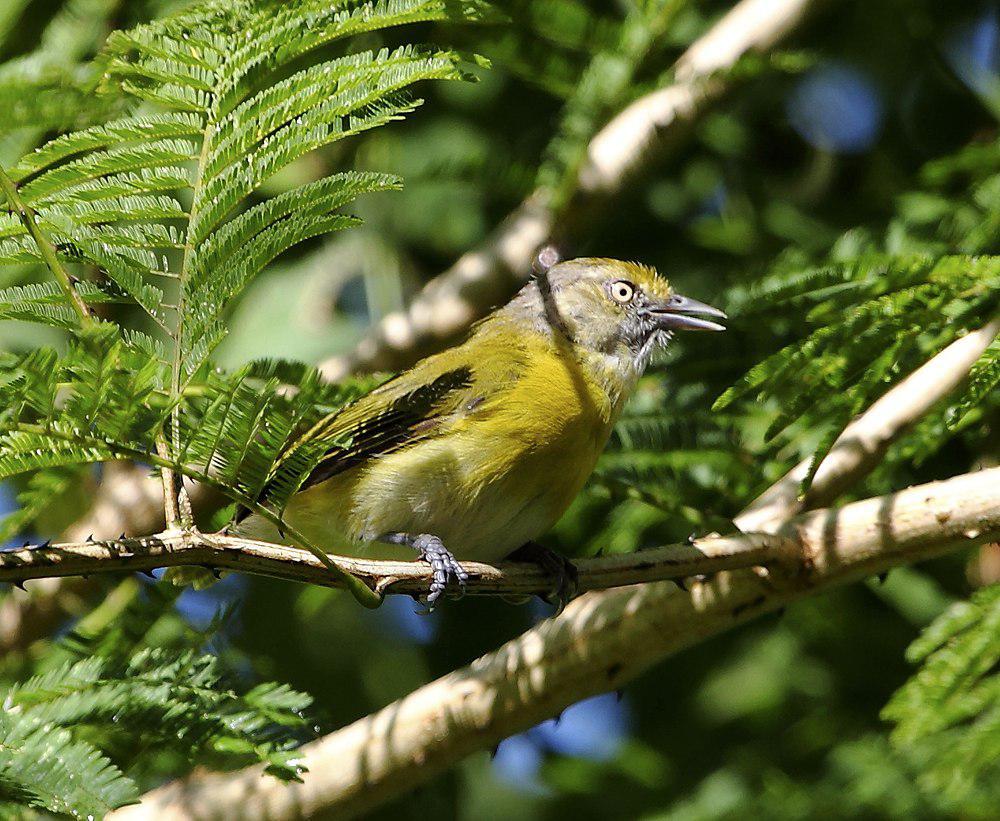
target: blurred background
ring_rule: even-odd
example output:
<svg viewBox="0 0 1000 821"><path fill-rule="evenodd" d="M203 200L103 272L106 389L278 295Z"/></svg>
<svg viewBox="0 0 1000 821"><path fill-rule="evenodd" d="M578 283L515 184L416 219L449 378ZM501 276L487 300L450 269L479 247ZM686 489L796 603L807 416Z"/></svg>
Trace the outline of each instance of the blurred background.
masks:
<svg viewBox="0 0 1000 821"><path fill-rule="evenodd" d="M646 380L597 476L546 544L587 544L591 551L631 551L714 529L814 447L819 434L806 427L766 444L762 433L779 409L765 404L712 414L712 401L755 362L804 334L804 317L755 315L747 285L770 271L814 264L870 242L886 249L996 253L1000 187L980 184L1000 167L996 140L1000 101L1000 5L982 0L827 0L776 51L738 63L725 96L614 197L580 219L561 241L566 254L631 258L654 265L688 295L738 311L725 336L679 340ZM855 817L999 817L981 793L941 796L921 783L919 765L892 747L879 711L912 671L903 653L922 627L974 587L996 579L996 555L988 550L895 571L887 578L816 597L669 659L621 692L596 697L463 763L458 769L380 812L376 818L630 818L683 819ZM423 285L480 242L538 186L566 204L588 139L629 101L664 82L676 57L730 7L731 2L612 0L513 0L498 3L511 20L477 27L428 29L421 35L490 57L478 83L424 86L425 105L409 119L308 157L269 182L268 195L345 166L390 171L404 177L404 191L370 196L357 205L365 224L286 255L249 289L237 308L219 362L228 367L267 355L315 362L350 350L379 318L404 306ZM337 592L232 575L210 588L171 594L161 616L164 642L200 640L243 682L275 678L312 694L315 735L343 726L499 645L550 613L545 605L465 600L418 617L413 603L396 596L371 613ZM0 162L8 164L54 130L77 124L93 71L87 63L109 32L185 5L173 0L0 0ZM995 462L998 440L979 427L914 457L924 439L900 446L857 493L865 495ZM51 107L51 120L19 119L19 99L4 84L27 73ZM18 676L46 651L51 635L9 650L0 665L5 680ZM106 578L76 592L56 635L119 583ZM0 346L12 351L38 343L42 330L9 323L0 328ZM30 536L56 536L80 512L68 499ZM146 596L154 581L129 579L136 597ZM1 498L8 512L14 504L9 487Z"/></svg>

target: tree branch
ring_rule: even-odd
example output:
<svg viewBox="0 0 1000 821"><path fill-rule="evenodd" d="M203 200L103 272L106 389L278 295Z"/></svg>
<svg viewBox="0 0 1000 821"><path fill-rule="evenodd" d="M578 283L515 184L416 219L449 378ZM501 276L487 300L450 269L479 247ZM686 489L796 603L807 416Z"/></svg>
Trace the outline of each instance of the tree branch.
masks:
<svg viewBox="0 0 1000 821"><path fill-rule="evenodd" d="M730 69L747 53L767 51L797 27L815 3L808 0L744 0L736 5L707 32L692 44L674 64L674 84L645 95L627 106L595 135L587 148L587 161L579 172L578 191L584 195L616 192L643 163L656 142L662 141L666 130L694 121L711 103L726 91L726 83L719 75Z"/></svg>
<svg viewBox="0 0 1000 821"><path fill-rule="evenodd" d="M889 443L966 378L969 369L1000 331L1000 317L949 345L895 387L846 428L818 471L811 490L806 499L798 498L798 486L809 467L806 459L752 503L735 521L745 532L773 532L783 521L809 507L828 502L876 466ZM112 464L105 467L105 478L92 511L65 534L70 540L81 542L90 532L107 538L121 532L136 533L153 531L163 516L160 501L160 484L142 468ZM7 652L25 647L35 639L47 634L79 596L79 581L60 585L53 572L51 582L31 586L31 595L15 590L0 603L0 651ZM199 564L193 552L173 556L173 563ZM162 566L137 558L127 568L141 570ZM66 571L63 576L113 569L107 566ZM322 584L330 581L317 572L303 580ZM679 567L677 576L694 575L706 569L685 571ZM283 575L271 565L264 565L267 575ZM215 566L233 568L216 555ZM419 577L418 566L410 565L410 572ZM422 580L414 577L407 582L420 586ZM529 575L523 575L518 583L531 580ZM279 568L287 569L291 565L279 562ZM40 577L25 574L19 580ZM483 579L494 579L487 570ZM314 572L300 568L295 573ZM302 579L300 575L283 577ZM245 563L238 568L248 571Z"/></svg>
<svg viewBox="0 0 1000 821"><path fill-rule="evenodd" d="M163 525L162 490L160 482L149 475L148 469L128 463L109 463L103 467L103 479L94 493L92 506L86 515L66 530L65 537L72 541L82 541L92 534L100 538L114 537L121 533L146 533L154 531ZM85 611L90 586L82 579L51 578L32 585L30 590L12 590L0 600L0 656L25 649L36 640L51 634L69 615Z"/></svg>
<svg viewBox="0 0 1000 821"><path fill-rule="evenodd" d="M878 465L890 443L965 379L971 367L1000 333L1000 315L979 329L953 342L880 398L863 414L845 428L821 464L805 497L800 497L799 488L810 467L811 459L804 460L754 501L734 521L742 531L774 532L787 519L801 512L830 502Z"/></svg>
<svg viewBox="0 0 1000 821"><path fill-rule="evenodd" d="M590 199L616 192L646 162L652 148L676 129L697 119L727 88L720 75L745 54L770 48L797 26L817 0L743 0L686 50L674 66L675 83L637 99L610 121L588 144L586 161L580 171L572 210L580 211ZM347 355L331 358L320 367L332 382L358 370L398 370L455 337L489 310L509 298L530 274L533 255L551 237L565 232L548 203L548 191L538 189L501 223L480 248L463 255L452 267L427 283L408 308L388 315Z"/></svg>
<svg viewBox="0 0 1000 821"><path fill-rule="evenodd" d="M116 811L114 819L186 819L220 817L239 807L242 818L276 821L328 813L341 818L354 816L401 795L443 771L476 750L487 749L585 697L618 688L665 657L748 620L828 588L964 546L1000 538L1000 472L997 468L920 486L835 509L814 510L789 521L778 532L795 544L801 558L797 571L762 575L750 570L730 571L693 584L686 594L669 583L646 584L590 593L572 601L560 617L545 621L486 656L423 687L377 712L302 748L302 762L308 769L301 784L287 784L264 777L260 766L231 774L200 775L147 792L141 804Z"/></svg>
<svg viewBox="0 0 1000 821"><path fill-rule="evenodd" d="M168 531L153 536L28 547L0 552L0 581L19 584L32 579L86 575L104 572L143 571L172 566L203 566L339 588L345 587L342 577L333 575L313 554L297 548L230 536ZM733 537L714 537L683 545L674 545L628 554L582 560L577 563L580 592L667 579L680 579L735 568L787 564L795 559L793 542L781 536L750 534ZM425 595L433 576L428 565L422 562L367 559L330 555L330 560L346 575L352 576L380 594ZM504 562L495 566L476 562L463 562L469 574L466 595L543 595L553 589L555 580L533 563Z"/></svg>
<svg viewBox="0 0 1000 821"><path fill-rule="evenodd" d="M402 793L441 772L475 749L487 748L584 697L621 685L663 658L752 617L778 608L808 593L933 555L958 545L995 540L1000 526L1000 468L834 509L792 517L818 496L797 499L798 478L781 480L735 520L748 530L754 516L769 529L789 537L803 559L801 574L763 574L753 571L726 573L693 585L686 596L661 583L591 593L571 603L566 611L469 666L424 687L383 710L304 747L304 762L312 771L301 786L287 787L264 779L256 768L230 775L206 775L170 784L144 795L142 805L118 811L118 818L199 818L225 811L226 802L240 801L252 818L265 816L280 819L328 808L350 816ZM857 481L873 467L891 440L958 385L996 335L998 319L947 347L888 393L846 429L818 473L819 490L828 495ZM851 442L867 443L867 449L847 445Z"/></svg>

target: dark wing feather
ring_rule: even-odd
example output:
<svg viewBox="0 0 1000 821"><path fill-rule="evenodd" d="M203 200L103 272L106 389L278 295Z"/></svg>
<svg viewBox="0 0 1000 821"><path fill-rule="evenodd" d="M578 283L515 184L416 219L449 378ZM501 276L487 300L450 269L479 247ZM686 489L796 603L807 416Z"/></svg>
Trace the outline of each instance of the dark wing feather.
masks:
<svg viewBox="0 0 1000 821"><path fill-rule="evenodd" d="M472 383L473 375L469 367L460 367L441 374L432 380L396 397L389 404L379 401L382 393L398 388L392 381L316 426L306 435L310 438L320 437L334 441L344 440L345 444L331 449L302 485L303 489L324 481L369 459L389 453L408 443L424 438L432 432L441 418L454 410Z"/></svg>
<svg viewBox="0 0 1000 821"><path fill-rule="evenodd" d="M332 445L301 486L301 490L326 480L367 460L393 451L403 446L431 435L442 420L461 405L473 380L472 370L466 366L439 373L432 379L414 380L420 371L410 371L405 381L398 376L317 423L289 446L272 470L272 478L259 495L258 500L266 500L273 490L275 478L294 452L326 441ZM251 512L240 507L235 515L235 522L243 521ZM417 386L408 390L403 387L415 381Z"/></svg>

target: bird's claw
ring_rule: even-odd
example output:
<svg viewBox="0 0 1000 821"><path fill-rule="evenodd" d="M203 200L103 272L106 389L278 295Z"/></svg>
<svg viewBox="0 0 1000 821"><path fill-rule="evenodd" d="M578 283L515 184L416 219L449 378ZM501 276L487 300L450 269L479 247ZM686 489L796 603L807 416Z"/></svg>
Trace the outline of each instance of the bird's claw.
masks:
<svg viewBox="0 0 1000 821"><path fill-rule="evenodd" d="M429 612L433 610L435 603L446 590L449 580L454 579L460 587L463 595L468 578L468 574L454 556L444 545L439 537L427 534L417 536L412 545L418 552L421 559L431 565L433 576L426 602Z"/></svg>
<svg viewBox="0 0 1000 821"><path fill-rule="evenodd" d="M568 603L578 593L578 572L576 566L566 557L535 542L529 542L511 554L510 558L516 561L532 562L538 565L556 581L554 588L545 598L557 608L556 615L560 614Z"/></svg>

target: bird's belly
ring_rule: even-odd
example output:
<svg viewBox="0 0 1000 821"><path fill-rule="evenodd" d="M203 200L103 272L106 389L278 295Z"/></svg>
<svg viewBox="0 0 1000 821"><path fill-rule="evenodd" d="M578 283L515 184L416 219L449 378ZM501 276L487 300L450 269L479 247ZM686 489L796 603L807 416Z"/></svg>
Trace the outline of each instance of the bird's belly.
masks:
<svg viewBox="0 0 1000 821"><path fill-rule="evenodd" d="M491 561L502 557L548 530L569 506L593 469L600 447L590 431L582 431L574 436L562 437L541 447L526 447L520 442L485 443L481 436L457 437L422 443L402 453L389 455L374 462L355 485L351 515L355 531L365 540L388 532L429 533L437 534L457 557Z"/></svg>

